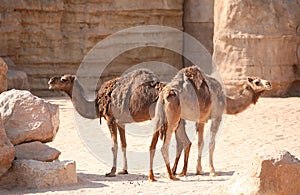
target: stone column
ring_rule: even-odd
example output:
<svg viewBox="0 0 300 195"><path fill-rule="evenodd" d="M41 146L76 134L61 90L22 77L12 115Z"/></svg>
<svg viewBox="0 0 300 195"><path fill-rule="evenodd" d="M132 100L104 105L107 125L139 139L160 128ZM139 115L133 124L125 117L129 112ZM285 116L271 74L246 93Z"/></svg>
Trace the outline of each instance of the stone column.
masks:
<svg viewBox="0 0 300 195"><path fill-rule="evenodd" d="M238 0L226 1L220 0L216 0L214 10L215 25L214 34L214 52L213 57L221 72L229 93L237 90L237 85L248 76L258 76L270 80L273 86L273 90L268 94L275 96L282 96L288 91L291 85L296 80L296 72L299 65L299 50L297 53L297 46L299 48L300 38L296 31L297 27L300 23L300 8L299 1L295 0L285 1L260 1L252 0L248 1Z"/></svg>
<svg viewBox="0 0 300 195"><path fill-rule="evenodd" d="M213 42L214 20L214 0L185 0L184 3L184 14L183 18L184 26L184 31L197 39L209 52L211 55L213 52ZM189 65L188 62L185 62L185 66Z"/></svg>

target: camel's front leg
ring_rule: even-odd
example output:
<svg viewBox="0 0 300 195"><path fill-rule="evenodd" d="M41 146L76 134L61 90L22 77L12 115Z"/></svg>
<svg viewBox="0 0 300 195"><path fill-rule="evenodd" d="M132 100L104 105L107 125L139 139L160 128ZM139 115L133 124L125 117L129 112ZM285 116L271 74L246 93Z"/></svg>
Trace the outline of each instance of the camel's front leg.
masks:
<svg viewBox="0 0 300 195"><path fill-rule="evenodd" d="M112 141L112 145L113 161L113 165L110 173L106 173L106 176L109 177L114 177L116 172L117 160L118 145L117 140L117 127L115 123L116 122L112 122L108 121L108 125L111 135Z"/></svg>
<svg viewBox="0 0 300 195"><path fill-rule="evenodd" d="M213 163L213 154L215 147L215 143L216 135L219 129L220 123L222 118L215 118L217 119L212 119L211 129L210 131L210 135L209 152L209 162L210 172L210 176L215 176L219 175L215 172L215 169Z"/></svg>
<svg viewBox="0 0 300 195"><path fill-rule="evenodd" d="M185 150L184 157L184 165L182 171L179 175L180 176L186 176L188 166L188 162L189 154L191 146L191 143L186 133L185 128L185 121L181 119L178 127L175 134L176 139L177 149L176 157L173 168L172 167L172 172L175 176L177 167L180 157L181 153L183 149Z"/></svg>
<svg viewBox="0 0 300 195"><path fill-rule="evenodd" d="M148 178L148 180L152 182L156 181L155 177L154 179L153 168L153 161L155 153L157 141L158 141L159 133L159 131L156 131L153 135L150 147L149 146L150 154L150 168Z"/></svg>
<svg viewBox="0 0 300 195"><path fill-rule="evenodd" d="M201 175L204 174L203 169L202 171L201 161L203 146L204 145L203 140L204 127L204 123L197 123L196 126L198 137L198 158L197 162L196 173L197 175Z"/></svg>
<svg viewBox="0 0 300 195"><path fill-rule="evenodd" d="M122 147L123 157L123 170L118 172L118 174L128 174L127 168L128 169L127 163L126 148L127 146L125 132L125 126L123 125L118 125L118 127L120 138L121 143Z"/></svg>

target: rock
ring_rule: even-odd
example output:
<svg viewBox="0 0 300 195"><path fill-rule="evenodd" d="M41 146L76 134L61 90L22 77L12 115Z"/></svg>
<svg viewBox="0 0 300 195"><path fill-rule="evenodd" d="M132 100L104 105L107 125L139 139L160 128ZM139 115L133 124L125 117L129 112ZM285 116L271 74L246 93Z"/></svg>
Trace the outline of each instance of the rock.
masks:
<svg viewBox="0 0 300 195"><path fill-rule="evenodd" d="M274 156L266 155L260 156L253 164L253 168L248 171L240 171L235 173L230 180L220 185L214 187L208 190L207 194L292 194L296 195L300 193L300 161L296 157L292 156L289 152L285 151L281 151Z"/></svg>
<svg viewBox="0 0 300 195"><path fill-rule="evenodd" d="M7 90L7 83L6 74L8 70L7 64L5 62L1 57L0 60L0 93Z"/></svg>
<svg viewBox="0 0 300 195"><path fill-rule="evenodd" d="M218 66L221 74L224 80L224 84L228 87L228 92L232 93L241 88L243 86L236 87L248 76L257 76L271 81L273 90L267 93L270 95L280 96L285 94L295 79L299 78L299 74L297 75L296 71L299 67L300 62L297 58L297 49L300 43L300 36L296 31L297 27L300 23L300 10L299 1L295 0L283 1L260 1L252 0L248 1L240 0L225 1L221 0L216 0L214 10L214 19L215 23L214 30L214 52L213 57L214 61Z"/></svg>
<svg viewBox="0 0 300 195"><path fill-rule="evenodd" d="M59 110L57 105L54 105L44 100L33 95L29 91L17 90L10 90L0 94L0 114L2 115L2 119L7 135L11 142L15 145L26 142L35 141L48 142L54 139L59 127Z"/></svg>
<svg viewBox="0 0 300 195"><path fill-rule="evenodd" d="M13 89L28 90L30 89L28 81L27 75L24 71L18 70L18 68L14 63L9 57L4 57L3 59L6 63L8 67L8 70L6 74L7 82L7 88L8 90Z"/></svg>
<svg viewBox="0 0 300 195"><path fill-rule="evenodd" d="M1 120L0 121L0 178L11 166L15 156L14 152L15 152L14 146L13 145L7 137L6 134L4 127Z"/></svg>
<svg viewBox="0 0 300 195"><path fill-rule="evenodd" d="M73 184L77 184L77 179L76 166L74 161L49 162L44 162L32 160L15 160L12 167L0 180L0 187L8 189L17 187L26 188L31 188L38 189L55 186L61 186Z"/></svg>
<svg viewBox="0 0 300 195"><path fill-rule="evenodd" d="M47 162L51 162L58 159L59 155L62 153L56 149L37 141L34 142L25 143L18 145L16 145L15 148L15 155L16 159L29 159Z"/></svg>

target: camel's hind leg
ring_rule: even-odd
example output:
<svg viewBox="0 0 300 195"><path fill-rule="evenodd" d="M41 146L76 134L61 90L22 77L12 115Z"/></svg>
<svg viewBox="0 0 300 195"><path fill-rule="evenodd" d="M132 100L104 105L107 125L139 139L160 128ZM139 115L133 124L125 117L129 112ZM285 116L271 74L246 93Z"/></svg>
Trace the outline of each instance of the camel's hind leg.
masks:
<svg viewBox="0 0 300 195"><path fill-rule="evenodd" d="M113 161L113 165L111 171L111 172L106 174L107 177L114 177L116 172L117 158L118 147L117 136L117 126L114 120L107 120L107 122L111 135L112 141L112 145Z"/></svg>
<svg viewBox="0 0 300 195"><path fill-rule="evenodd" d="M178 123L172 124L173 123L168 123L168 130L167 130L164 138L164 142L162 147L161 150L162 156L163 156L166 167L167 168L168 176L171 180L179 180L173 174L170 167L169 156L169 147L171 139L172 133L173 133L173 129L175 129Z"/></svg>
<svg viewBox="0 0 300 195"><path fill-rule="evenodd" d="M213 163L213 154L215 147L215 143L216 135L219 129L220 124L222 119L222 117L217 117L219 118L212 119L211 129L210 131L210 135L209 152L209 162L210 172L210 176L217 176L217 172L216 174L215 169Z"/></svg>
<svg viewBox="0 0 300 195"><path fill-rule="evenodd" d="M156 131L153 135L151 143L149 150L150 150L150 168L148 178L148 180L152 182L156 181L155 177L154 179L153 168L153 161L155 153L157 141L158 141L159 133L159 131Z"/></svg>
<svg viewBox="0 0 300 195"><path fill-rule="evenodd" d="M175 134L177 147L176 153L176 157L173 168L172 167L172 172L175 176L177 167L180 157L181 153L183 149L185 150L184 157L184 165L182 171L179 175L180 176L186 176L187 171L189 154L191 146L191 143L186 133L185 128L185 121L181 119L178 127Z"/></svg>
<svg viewBox="0 0 300 195"><path fill-rule="evenodd" d="M126 142L125 127L124 125L118 125L118 127L120 138L121 143L122 147L123 157L123 170L118 172L118 174L128 174L127 168L128 169L127 161L126 150L127 144Z"/></svg>
<svg viewBox="0 0 300 195"><path fill-rule="evenodd" d="M197 123L196 125L198 137L198 158L197 162L196 173L197 175L201 175L205 173L202 170L201 161L203 146L204 145L203 140L204 127L204 123Z"/></svg>

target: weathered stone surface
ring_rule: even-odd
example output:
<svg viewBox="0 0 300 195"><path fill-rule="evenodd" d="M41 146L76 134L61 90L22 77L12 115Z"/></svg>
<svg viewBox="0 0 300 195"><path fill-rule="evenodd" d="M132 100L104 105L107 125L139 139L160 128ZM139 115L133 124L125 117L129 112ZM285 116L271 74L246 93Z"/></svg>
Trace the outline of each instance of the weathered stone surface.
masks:
<svg viewBox="0 0 300 195"><path fill-rule="evenodd" d="M249 1L237 0L227 1L219 0L215 0L214 15L215 22L214 31L214 61L218 66L225 83L228 87L228 92L232 92L236 90L236 86L247 76L258 76L271 81L273 89L269 94L274 95L284 95L287 91L297 76L293 67L299 67L300 62L297 58L297 46L300 42L300 37L296 31L297 27L300 23L300 10L299 1L295 0L285 1L257 1L253 0Z"/></svg>
<svg viewBox="0 0 300 195"><path fill-rule="evenodd" d="M16 187L29 188L39 189L54 186L60 186L72 184L76 184L77 182L76 166L74 161L49 162L44 162L32 160L15 160L12 167L0 180L0 187L8 189Z"/></svg>
<svg viewBox="0 0 300 195"><path fill-rule="evenodd" d="M8 70L6 74L7 82L7 88L8 90L13 89L17 89L28 90L30 89L28 81L27 74L23 71L18 70L17 66L14 63L9 57L3 57L5 58L1 58L4 60L8 67Z"/></svg>
<svg viewBox="0 0 300 195"><path fill-rule="evenodd" d="M15 150L13 145L7 137L6 134L4 127L1 120L0 121L0 178L11 166L15 156L14 152Z"/></svg>
<svg viewBox="0 0 300 195"><path fill-rule="evenodd" d="M16 159L29 159L47 162L51 162L58 159L58 158L61 153L61 152L56 149L49 146L38 141L36 141L34 142L25 143L18 145L16 145L15 148L15 155Z"/></svg>
<svg viewBox="0 0 300 195"><path fill-rule="evenodd" d="M183 17L184 27L184 31L197 39L209 52L211 55L213 52L213 44L214 22L214 1L208 0L188 0L184 1L184 13ZM192 65L187 62L185 62L185 66L190 65Z"/></svg>
<svg viewBox="0 0 300 195"><path fill-rule="evenodd" d="M51 1L37 0L11 0L0 4L0 40L1 44L0 51L0 56L9 56L17 65L20 70L25 71L28 75L28 79L32 93L46 95L51 93L48 89L47 82L51 76L69 73L74 74L86 54L100 41L112 34L126 28L142 25L161 25L173 27L182 30L183 0L172 0L150 1L146 0L134 1L104 1L100 0L88 1L71 1L55 0ZM166 49L152 48L154 56L148 56L147 50L141 50L137 58L131 58L137 51L130 51L125 55L121 56L120 59L127 68L133 65L136 65L135 61L141 62L159 60L163 59L177 68L182 68L182 59L180 55L176 56ZM110 73L109 77L119 75L123 73L124 66L119 68L118 64L113 63L108 66L114 67L114 71ZM174 44L182 45L182 41L180 42L174 41ZM107 80L108 77L100 79ZM141 35L138 31L136 34Z"/></svg>
<svg viewBox="0 0 300 195"><path fill-rule="evenodd" d="M54 105L44 100L33 95L29 91L19 90L10 90L0 94L0 111L2 119L7 135L10 140L14 145L22 143L31 141L35 141L48 142L53 140L58 130L59 124L59 110L57 105Z"/></svg>
<svg viewBox="0 0 300 195"><path fill-rule="evenodd" d="M8 70L7 64L5 62L1 57L0 60L0 93L7 90L7 83L6 74Z"/></svg>
<svg viewBox="0 0 300 195"><path fill-rule="evenodd" d="M289 152L285 151L281 151L273 156L265 155L261 156L255 161L253 165L253 169L248 171L242 171L236 172L230 180L218 186L211 188L206 194L294 194L296 195L300 193L300 161L296 157L292 156Z"/></svg>

